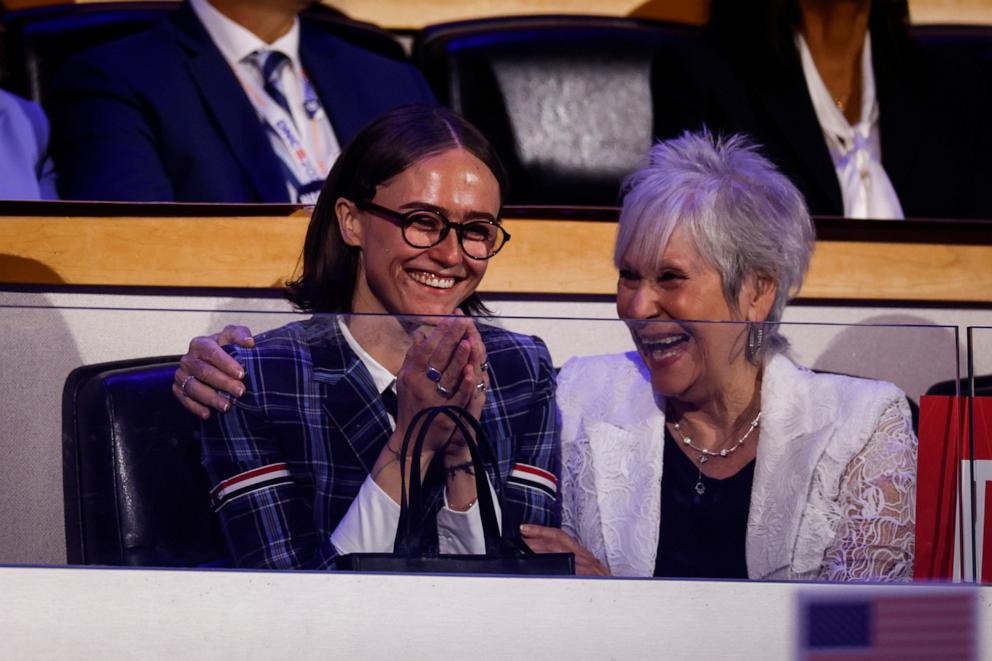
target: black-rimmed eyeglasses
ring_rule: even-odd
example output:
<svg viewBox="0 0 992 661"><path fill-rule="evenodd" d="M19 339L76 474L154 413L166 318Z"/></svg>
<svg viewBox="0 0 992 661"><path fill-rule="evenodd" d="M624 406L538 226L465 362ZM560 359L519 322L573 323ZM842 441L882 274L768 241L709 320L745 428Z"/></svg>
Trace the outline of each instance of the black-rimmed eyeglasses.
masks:
<svg viewBox="0 0 992 661"><path fill-rule="evenodd" d="M478 260L486 260L496 255L511 237L498 222L486 220L474 220L461 223L452 222L439 212L425 209L416 209L405 212L400 212L389 209L368 201L357 201L356 205L361 209L394 221L400 225L403 238L410 247L421 249L431 248L445 240L451 230L455 231L461 250L469 257Z"/></svg>

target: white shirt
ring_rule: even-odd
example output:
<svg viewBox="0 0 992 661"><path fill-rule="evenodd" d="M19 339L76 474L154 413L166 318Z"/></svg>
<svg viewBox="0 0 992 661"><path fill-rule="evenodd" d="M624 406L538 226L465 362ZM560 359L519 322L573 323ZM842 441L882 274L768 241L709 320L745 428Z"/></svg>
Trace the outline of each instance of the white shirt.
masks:
<svg viewBox="0 0 992 661"><path fill-rule="evenodd" d="M400 507L375 481L371 475L366 478L357 496L336 528L331 534L331 542L341 554L360 552L392 552L399 520ZM478 502L474 503L467 511L461 512L449 508L445 489L445 505L437 514L437 527L440 553L457 554L481 554L485 552L484 536ZM350 332L343 320L339 316L338 323L346 342L369 372L378 392L382 393L388 388L395 390L396 377L365 351ZM500 507L490 483L498 522L500 519ZM390 416L391 427L395 428L395 420Z"/></svg>
<svg viewBox="0 0 992 661"><path fill-rule="evenodd" d="M882 165L879 126L879 111L872 62L870 34L866 34L862 56L862 82L860 119L853 127L836 104L821 78L805 39L797 32L797 42L804 75L818 121L822 129L838 177L843 199L845 218L902 219L904 215L897 194Z"/></svg>
<svg viewBox="0 0 992 661"><path fill-rule="evenodd" d="M259 115L260 121L266 125L268 137L276 154L299 184L305 185L314 180L323 181L341 150L329 120L321 105L312 118L305 108L305 85L309 85L299 57L300 28L299 19L295 20L289 32L270 44L217 10L206 0L191 0L192 8L238 79ZM290 146L267 118L270 113L285 114L262 90L264 85L261 72L252 60L253 54L261 50L279 51L289 59L289 65L282 67L279 83L291 111L291 119L302 146L308 155L312 168L306 168L294 154ZM287 188L292 202L298 201L297 184L287 178Z"/></svg>

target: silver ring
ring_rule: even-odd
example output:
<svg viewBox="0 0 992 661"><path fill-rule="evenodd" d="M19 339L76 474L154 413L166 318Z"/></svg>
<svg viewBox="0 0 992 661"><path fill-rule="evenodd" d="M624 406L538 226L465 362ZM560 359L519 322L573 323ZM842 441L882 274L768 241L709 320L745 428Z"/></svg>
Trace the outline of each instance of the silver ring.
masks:
<svg viewBox="0 0 992 661"><path fill-rule="evenodd" d="M490 365L488 361L484 361L480 366L480 370L483 372L488 372L490 367Z"/></svg>
<svg viewBox="0 0 992 661"><path fill-rule="evenodd" d="M439 382L435 384L435 389L437 393L443 397L448 398L451 396L451 391L446 388Z"/></svg>
<svg viewBox="0 0 992 661"><path fill-rule="evenodd" d="M475 387L476 390L484 393L485 392L487 391L487 386L485 382L484 381L480 381Z"/></svg>
<svg viewBox="0 0 992 661"><path fill-rule="evenodd" d="M442 372L428 365L426 369L426 374L428 379L434 383L438 383L442 377Z"/></svg>
<svg viewBox="0 0 992 661"><path fill-rule="evenodd" d="M190 380L195 380L195 376L189 374L182 382L180 388L181 392L184 397L187 397L186 388Z"/></svg>

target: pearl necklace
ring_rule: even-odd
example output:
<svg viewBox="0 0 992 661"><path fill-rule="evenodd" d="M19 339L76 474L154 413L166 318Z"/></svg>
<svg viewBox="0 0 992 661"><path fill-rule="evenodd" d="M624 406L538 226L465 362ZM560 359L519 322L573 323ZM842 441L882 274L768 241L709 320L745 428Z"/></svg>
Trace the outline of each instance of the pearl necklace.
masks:
<svg viewBox="0 0 992 661"><path fill-rule="evenodd" d="M700 464L706 463L710 457L716 457L727 458L744 444L746 440L759 425L761 414L760 410L750 424L746 432L730 447L715 451L696 446L690 437L684 434L679 423L675 421L672 422L673 428L680 438L683 444L698 453L697 460ZM706 488L702 481L701 470L698 471L697 482L694 489L698 495L704 495Z"/></svg>

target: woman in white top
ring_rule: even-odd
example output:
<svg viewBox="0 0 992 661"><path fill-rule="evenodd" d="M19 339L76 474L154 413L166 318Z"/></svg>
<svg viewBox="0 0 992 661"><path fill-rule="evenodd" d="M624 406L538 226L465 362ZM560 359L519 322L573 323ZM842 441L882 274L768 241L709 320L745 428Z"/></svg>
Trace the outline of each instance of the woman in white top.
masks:
<svg viewBox="0 0 992 661"><path fill-rule="evenodd" d="M627 181L614 258L619 271L617 303L619 316L627 320L637 350L627 354L574 359L563 366L557 388L562 420L562 462L563 530L523 525L524 540L538 551L575 551L581 573L645 576L773 579L908 580L913 562L916 443L905 395L891 383L813 373L791 362L777 326L789 297L799 290L811 256L815 232L798 190L742 139L688 134L652 148L646 165ZM738 323L700 324L690 320Z"/></svg>
<svg viewBox="0 0 992 661"><path fill-rule="evenodd" d="M664 140L704 125L720 133L747 133L800 190L813 214L865 218L986 218L992 216L992 202L984 192L991 174L987 156L992 140L987 118L992 110L988 69L956 52L952 44L912 42L908 35L909 14L907 0L713 0L710 22L701 40L661 55L654 65L655 134Z"/></svg>

